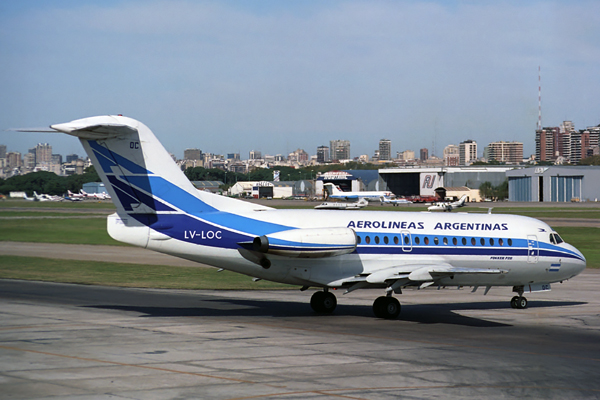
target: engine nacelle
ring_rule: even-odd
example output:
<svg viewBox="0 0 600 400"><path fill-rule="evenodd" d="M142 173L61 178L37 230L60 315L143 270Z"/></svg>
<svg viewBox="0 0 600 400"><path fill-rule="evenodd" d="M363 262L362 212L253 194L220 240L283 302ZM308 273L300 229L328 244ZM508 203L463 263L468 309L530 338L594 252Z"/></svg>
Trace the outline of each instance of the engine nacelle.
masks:
<svg viewBox="0 0 600 400"><path fill-rule="evenodd" d="M339 255L352 253L356 248L357 244L357 238L354 230L347 228L310 228L306 229L294 229L256 237L253 241L253 250L261 253L301 258L313 258L330 257Z"/></svg>

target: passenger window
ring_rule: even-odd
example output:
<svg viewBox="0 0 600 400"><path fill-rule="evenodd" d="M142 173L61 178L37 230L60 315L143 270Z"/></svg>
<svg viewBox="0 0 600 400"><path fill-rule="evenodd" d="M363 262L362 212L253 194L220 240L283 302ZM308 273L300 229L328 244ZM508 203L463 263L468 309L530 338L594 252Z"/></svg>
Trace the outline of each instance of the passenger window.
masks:
<svg viewBox="0 0 600 400"><path fill-rule="evenodd" d="M490 245L493 246L494 246L494 240L495 239L491 238L489 240Z"/></svg>
<svg viewBox="0 0 600 400"><path fill-rule="evenodd" d="M434 244L437 245L439 244L439 241L438 237L434 237Z"/></svg>
<svg viewBox="0 0 600 400"><path fill-rule="evenodd" d="M394 239L393 238L395 244L397 245L399 242L399 240L397 236L395 236Z"/></svg>
<svg viewBox="0 0 600 400"><path fill-rule="evenodd" d="M387 236L384 236L384 240L383 238L385 244L388 244L389 242L389 240Z"/></svg>
<svg viewBox="0 0 600 400"><path fill-rule="evenodd" d="M453 245L457 245L458 241L457 243L457 238L453 238L452 241L453 241Z"/></svg>
<svg viewBox="0 0 600 400"><path fill-rule="evenodd" d="M408 245L410 241L408 236L404 236L404 242L407 246Z"/></svg>
<svg viewBox="0 0 600 400"><path fill-rule="evenodd" d="M508 238L510 239L507 239L507 242L509 246L512 246L512 239Z"/></svg>
<svg viewBox="0 0 600 400"><path fill-rule="evenodd" d="M443 239L443 244L446 245L448 244L448 239L449 238L445 237Z"/></svg>
<svg viewBox="0 0 600 400"><path fill-rule="evenodd" d="M503 246L503 239L501 238L499 239L498 240L499 246Z"/></svg>
<svg viewBox="0 0 600 400"><path fill-rule="evenodd" d="M462 240L462 244L465 245L467 244L467 242L466 238L463 237Z"/></svg>
<svg viewBox="0 0 600 400"><path fill-rule="evenodd" d="M480 239L480 244L483 246L485 246L485 239L483 238Z"/></svg>
<svg viewBox="0 0 600 400"><path fill-rule="evenodd" d="M429 244L429 239L428 237L424 237L424 244L427 245Z"/></svg>
<svg viewBox="0 0 600 400"><path fill-rule="evenodd" d="M379 244L380 241L379 236L375 236L375 243L378 244Z"/></svg>
<svg viewBox="0 0 600 400"><path fill-rule="evenodd" d="M365 239L366 244L370 244L370 237L368 236L366 236Z"/></svg>
<svg viewBox="0 0 600 400"><path fill-rule="evenodd" d="M471 238L471 243L474 247L476 244L476 239L475 238Z"/></svg>
<svg viewBox="0 0 600 400"><path fill-rule="evenodd" d="M420 241L419 237L415 237L414 240L417 245L421 242Z"/></svg>
<svg viewBox="0 0 600 400"><path fill-rule="evenodd" d="M357 236L357 244L361 244L361 237L359 236Z"/></svg>

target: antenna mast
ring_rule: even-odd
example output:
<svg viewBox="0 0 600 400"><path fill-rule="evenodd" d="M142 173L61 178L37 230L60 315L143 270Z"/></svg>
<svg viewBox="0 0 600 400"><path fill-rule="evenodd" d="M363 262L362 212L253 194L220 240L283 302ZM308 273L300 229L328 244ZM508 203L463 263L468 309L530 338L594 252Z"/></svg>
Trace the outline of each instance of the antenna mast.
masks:
<svg viewBox="0 0 600 400"><path fill-rule="evenodd" d="M538 90L538 106L539 110L538 123L538 130L542 130L541 105L541 66L538 66L538 85L539 83Z"/></svg>

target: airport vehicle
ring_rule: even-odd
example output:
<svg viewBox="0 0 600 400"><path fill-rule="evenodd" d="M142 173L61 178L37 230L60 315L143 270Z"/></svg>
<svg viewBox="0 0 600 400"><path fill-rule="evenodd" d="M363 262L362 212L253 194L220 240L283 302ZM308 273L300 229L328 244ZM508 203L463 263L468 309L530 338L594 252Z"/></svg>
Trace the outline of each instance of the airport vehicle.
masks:
<svg viewBox="0 0 600 400"><path fill-rule="evenodd" d="M314 207L316 209L326 209L343 210L360 209L365 207L368 205L368 201L364 198L360 198L357 202L350 203L344 202L324 202Z"/></svg>
<svg viewBox="0 0 600 400"><path fill-rule="evenodd" d="M379 201L383 204L392 204L393 206L397 206L403 204L412 204L413 202L404 198L397 198L393 199L385 196L381 196Z"/></svg>
<svg viewBox="0 0 600 400"><path fill-rule="evenodd" d="M373 302L374 315L383 318L396 318L400 312L400 304L393 294L401 294L404 288L416 288L458 286L485 287L484 295L494 286L509 286L515 294L510 303L511 307L523 309L528 303L524 293L550 290L551 283L564 281L580 273L586 266L586 259L577 249L566 243L546 223L532 218L512 215L455 213L313 210L279 210L197 190L178 167L148 127L133 119L121 116L98 116L50 126L55 130L78 137L115 203L117 211L108 217L107 228L110 235L116 240L248 275L257 278L300 286L303 291L311 287L323 288L312 295L310 304L317 313L331 313L338 301L330 289L345 289L346 294L361 288L379 288L385 293Z"/></svg>
<svg viewBox="0 0 600 400"><path fill-rule="evenodd" d="M350 200L365 199L369 201L379 201L381 196L389 197L393 197L395 195L389 191L353 191L345 192L341 190L338 186L331 183L326 183L323 185L328 194L327 196L329 199Z"/></svg>
<svg viewBox="0 0 600 400"><path fill-rule="evenodd" d="M467 199L467 195L465 193L458 201L452 202L439 202L433 205L428 207L429 212L430 211L445 211L449 212L457 208L464 207L466 199Z"/></svg>

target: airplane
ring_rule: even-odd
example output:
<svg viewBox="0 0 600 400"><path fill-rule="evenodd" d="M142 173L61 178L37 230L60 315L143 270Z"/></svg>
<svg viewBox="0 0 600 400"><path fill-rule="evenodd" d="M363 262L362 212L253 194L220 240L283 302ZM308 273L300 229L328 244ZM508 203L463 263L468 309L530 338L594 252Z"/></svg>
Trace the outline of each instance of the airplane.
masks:
<svg viewBox="0 0 600 400"><path fill-rule="evenodd" d="M107 228L109 235L119 241L261 279L300 286L302 291L312 287L321 289L312 294L310 304L315 313L332 313L338 304L332 289L345 289L346 294L362 288L380 289L384 293L372 303L375 317L388 319L397 318L401 309L400 302L392 295L402 293L404 289L423 289L429 287L485 287L484 296L493 287L510 287L515 294L509 306L522 310L529 304L524 294L551 290L551 283L566 281L586 268L586 259L574 246L567 244L547 223L525 216L493 214L445 213L298 209L282 210L197 190L178 167L148 127L139 121L123 116L98 116L52 125L53 129L79 138L111 196L117 211L108 217Z"/></svg>
<svg viewBox="0 0 600 400"><path fill-rule="evenodd" d="M60 196L54 196L46 194L42 194L38 195L36 191L33 192L34 198L38 201L42 201L40 202L47 201L61 201L63 198Z"/></svg>
<svg viewBox="0 0 600 400"><path fill-rule="evenodd" d="M388 197L384 196L381 196L380 199L381 204L392 204L393 206L397 206L401 204L412 204L413 202L404 198L400 198L392 199Z"/></svg>
<svg viewBox="0 0 600 400"><path fill-rule="evenodd" d="M102 192L92 193L88 193L83 190L84 189L80 189L80 194L86 198L88 198L100 200L104 200L111 199L111 197L109 194Z"/></svg>
<svg viewBox="0 0 600 400"><path fill-rule="evenodd" d="M390 197L394 196L392 192L388 191L366 191L344 192L337 186L332 183L326 183L322 186L327 189L327 197L331 199L349 200L365 198L369 201L379 201L381 196Z"/></svg>
<svg viewBox="0 0 600 400"><path fill-rule="evenodd" d="M458 201L452 202L440 202L436 203L433 205L428 207L428 211L445 211L449 212L457 208L463 207L465 206L465 202L467 198L467 196L465 193Z"/></svg>
<svg viewBox="0 0 600 400"><path fill-rule="evenodd" d="M357 202L352 203L338 202L325 202L318 205L313 208L317 209L335 209L339 210L360 209L365 207L368 205L368 201L364 198L360 198Z"/></svg>
<svg viewBox="0 0 600 400"><path fill-rule="evenodd" d="M74 199L82 199L86 197L87 196L81 193L74 193L69 190L67 192L69 198Z"/></svg>

